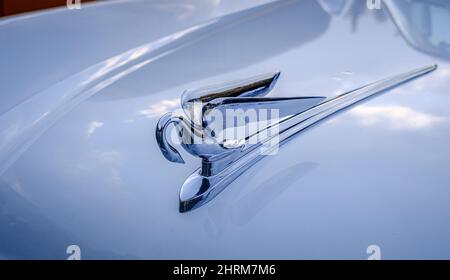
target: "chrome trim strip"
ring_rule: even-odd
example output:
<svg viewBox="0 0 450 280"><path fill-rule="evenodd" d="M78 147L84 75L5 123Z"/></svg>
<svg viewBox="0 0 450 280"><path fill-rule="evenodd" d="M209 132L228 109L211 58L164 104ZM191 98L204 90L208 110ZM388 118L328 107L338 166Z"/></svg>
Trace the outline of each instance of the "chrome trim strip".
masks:
<svg viewBox="0 0 450 280"><path fill-rule="evenodd" d="M184 149L193 155L202 158L202 166L186 179L180 191L179 202L179 212L186 212L199 207L210 201L222 191L234 180L265 155L259 151L264 144L265 150L275 148L270 142L274 137L278 137L277 146L285 143L294 136L327 118L351 107L361 102L437 69L437 65L433 65L414 70L375 82L331 98L318 97L276 98L267 98L257 97L266 95L279 77L279 73L271 74L271 78L261 76L239 83L233 83L231 87L226 87L212 94L208 89L200 91L186 91L182 99L182 105L186 113L192 113L191 101L197 98L207 97L206 103L202 104L202 114L194 118L186 118L169 113L163 116L158 123L156 134L159 146L163 154L168 160L176 162L184 162L176 149L169 145L163 135L169 123L182 124L178 129L189 129L195 133L203 135L208 126L204 115L207 109L232 104L246 108L254 106L271 104L280 108L288 107L293 102L299 102L303 106L297 107L297 113L282 118L277 122L249 136L241 143L230 148L222 143L215 142L211 145L185 144L190 142L183 140L182 145ZM257 144L250 145L252 137L257 137L263 132L276 128L279 133L266 138ZM248 86L258 84L258 78L262 87Z"/></svg>

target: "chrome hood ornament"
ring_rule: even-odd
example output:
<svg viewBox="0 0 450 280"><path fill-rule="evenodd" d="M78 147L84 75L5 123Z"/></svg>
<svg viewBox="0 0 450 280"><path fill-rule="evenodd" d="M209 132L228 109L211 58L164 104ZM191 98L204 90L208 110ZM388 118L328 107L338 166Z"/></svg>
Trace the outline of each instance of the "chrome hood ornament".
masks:
<svg viewBox="0 0 450 280"><path fill-rule="evenodd" d="M220 85L185 91L182 96L181 103L184 114L167 113L159 119L156 130L156 139L163 156L171 162L185 163L180 154L168 141L167 129L171 123L175 126L177 135L174 140L179 140L179 144L191 155L201 158L202 162L201 167L187 178L180 191L179 212L186 212L207 203L256 162L265 156L270 154L293 136L318 123L328 117L376 94L382 93L403 83L435 70L438 65L432 65L378 81L331 98L319 97L266 97L279 78L279 72L264 75ZM266 115L270 110L271 116Z"/></svg>

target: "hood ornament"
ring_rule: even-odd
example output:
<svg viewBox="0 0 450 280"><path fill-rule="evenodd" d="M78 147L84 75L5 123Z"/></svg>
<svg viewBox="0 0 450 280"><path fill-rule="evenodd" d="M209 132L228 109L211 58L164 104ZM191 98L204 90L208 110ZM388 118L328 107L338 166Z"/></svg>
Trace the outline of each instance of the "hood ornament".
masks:
<svg viewBox="0 0 450 280"><path fill-rule="evenodd" d="M175 127L177 135L175 140L191 155L201 158L202 162L201 167L186 179L180 191L179 212L185 212L197 208L214 198L234 180L260 159L271 153L294 136L330 116L359 102L435 70L438 65L432 65L381 80L331 98L319 97L266 97L280 77L279 72L258 76L243 80L220 85L185 91L181 98L181 105L185 114L167 113L159 119L156 129L156 139L163 156L171 162L185 163L179 152L169 143L167 129L172 123ZM271 111L271 117L267 117L267 111Z"/></svg>

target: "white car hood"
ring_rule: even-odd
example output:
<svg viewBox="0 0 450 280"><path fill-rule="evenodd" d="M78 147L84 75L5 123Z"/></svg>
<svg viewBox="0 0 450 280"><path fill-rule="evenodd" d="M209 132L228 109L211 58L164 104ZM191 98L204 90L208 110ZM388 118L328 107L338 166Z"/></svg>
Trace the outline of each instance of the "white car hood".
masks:
<svg viewBox="0 0 450 280"><path fill-rule="evenodd" d="M0 207L2 230L0 253L8 258L65 258L67 245L78 244L86 258L365 258L368 245L379 244L386 258L448 258L450 254L450 178L449 174L450 98L450 63L444 56L424 52L407 42L386 12L357 9L351 2L339 13L329 11L323 1L280 1L245 9L231 5L220 10L215 7L188 1L174 1L169 4L138 2L109 3L91 6L76 12L62 11L26 18L10 19L0 24L1 53L8 62L6 67L2 66L0 124L2 129ZM281 148L277 155L267 157L246 172L210 203L189 213L178 213L178 192L183 182L201 163L185 154L186 164L179 165L166 161L158 149L154 135L156 122L163 113L179 109L181 93L187 89L279 70L282 74L272 96L322 95L332 96L389 76L430 64L440 65L436 71L345 112L300 136ZM78 25L61 28L72 17L84 20ZM28 246L16 249L24 241Z"/></svg>

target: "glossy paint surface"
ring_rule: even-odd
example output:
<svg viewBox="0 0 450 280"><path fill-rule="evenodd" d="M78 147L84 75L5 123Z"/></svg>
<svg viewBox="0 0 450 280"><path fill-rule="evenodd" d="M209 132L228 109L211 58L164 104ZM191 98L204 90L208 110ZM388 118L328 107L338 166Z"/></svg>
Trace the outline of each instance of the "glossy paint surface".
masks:
<svg viewBox="0 0 450 280"><path fill-rule="evenodd" d="M80 246L83 258L148 258L152 259L217 258L343 258L366 259L366 247L372 244L380 246L383 258L450 258L450 252L450 108L450 65L446 48L424 48L404 32L395 16L413 20L416 13L404 13L390 1L379 10L368 10L363 1L308 1L273 1L267 4L249 2L196 1L126 2L91 5L74 13L63 10L44 15L0 21L0 56L7 64L1 67L0 148L1 167L0 188L0 258L67 258L66 247L72 243ZM278 153L257 163L210 203L189 213L178 213L178 192L185 179L200 166L199 160L183 154L186 165L177 165L166 161L160 153L154 136L156 123L162 114L179 109L181 93L187 89L279 70L283 73L270 96L332 96L394 74L431 64L440 65L433 73L343 113L298 137L281 148ZM70 17L85 17L79 31L75 26L70 36L57 23ZM450 41L449 31L430 28L438 41ZM424 9L429 6L429 1L422 1Z"/></svg>

